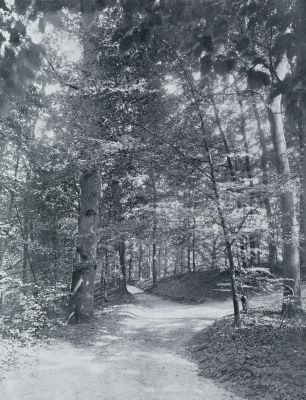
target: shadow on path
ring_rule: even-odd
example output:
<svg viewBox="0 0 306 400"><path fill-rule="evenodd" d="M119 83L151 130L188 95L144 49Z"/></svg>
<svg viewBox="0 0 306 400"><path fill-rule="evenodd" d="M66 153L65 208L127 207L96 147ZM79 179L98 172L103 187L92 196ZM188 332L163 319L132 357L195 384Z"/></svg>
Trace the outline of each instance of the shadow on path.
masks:
<svg viewBox="0 0 306 400"><path fill-rule="evenodd" d="M6 400L174 400L221 400L238 399L233 394L198 376L197 366L186 358L184 351L185 342L196 332L204 328L216 319L231 313L231 301L214 301L198 305L187 305L174 303L130 288L136 299L136 304L111 307L99 313L93 327L83 325L82 330L91 329L92 333L84 334L83 339L76 344L72 344L62 341L51 345L46 349L40 349L33 354L29 367L24 371L16 370L8 373L5 380L0 383L1 399Z"/></svg>

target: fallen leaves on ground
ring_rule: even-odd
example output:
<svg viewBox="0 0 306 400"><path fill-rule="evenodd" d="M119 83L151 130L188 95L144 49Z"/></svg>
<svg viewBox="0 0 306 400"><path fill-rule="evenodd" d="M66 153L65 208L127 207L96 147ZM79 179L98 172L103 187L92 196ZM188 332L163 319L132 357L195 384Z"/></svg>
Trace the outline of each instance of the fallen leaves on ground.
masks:
<svg viewBox="0 0 306 400"><path fill-rule="evenodd" d="M232 317L219 320L207 329L198 333L192 340L190 344L191 352L198 363L201 373L206 377L211 378L223 383L230 388L246 398L254 400L285 400L289 399L304 400L306 391L306 318L301 316L289 321L285 320L281 326L281 316L273 309L251 311L250 315L243 315L240 329L233 327Z"/></svg>

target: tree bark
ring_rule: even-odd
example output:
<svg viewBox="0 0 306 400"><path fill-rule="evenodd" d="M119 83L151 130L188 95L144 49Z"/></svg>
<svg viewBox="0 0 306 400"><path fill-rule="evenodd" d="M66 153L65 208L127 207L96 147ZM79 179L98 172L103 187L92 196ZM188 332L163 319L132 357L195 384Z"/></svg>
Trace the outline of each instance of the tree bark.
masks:
<svg viewBox="0 0 306 400"><path fill-rule="evenodd" d="M119 260L121 273L121 277L119 281L119 291L123 294L127 293L127 285L126 266L126 259L125 255L126 251L126 247L124 239L122 237L118 245Z"/></svg>
<svg viewBox="0 0 306 400"><path fill-rule="evenodd" d="M208 141L205 125L198 98L192 84L188 81L193 99L194 99L194 106L199 118L202 133L204 142L204 148L208 159L208 163L210 171L210 176L214 194L215 196L216 205L221 225L223 232L225 244L230 271L231 281L232 297L234 313L234 322L236 326L240 326L240 314L238 298L237 291L237 287L235 275L235 264L233 256L232 244L229 232L227 225L225 216L220 199L220 195L218 183L216 177L215 167L210 148ZM235 176L231 175L234 182L235 180ZM227 155L229 155L226 149L225 148Z"/></svg>
<svg viewBox="0 0 306 400"><path fill-rule="evenodd" d="M243 139L245 155L245 172L246 177L249 181L250 188L253 188L253 176L250 156L248 140L247 135L246 124L246 120L244 108L243 101L239 93L237 88L237 97L240 110L240 115L241 123L240 128ZM248 260L250 266L253 267L258 263L258 252L259 246L257 234L251 233L249 235L249 240L250 250ZM253 207L254 196L251 192L250 199L250 206Z"/></svg>
<svg viewBox="0 0 306 400"><path fill-rule="evenodd" d="M143 253L143 249L141 241L140 242L139 247L139 251L138 268L138 277L140 281L142 278L142 269Z"/></svg>
<svg viewBox="0 0 306 400"><path fill-rule="evenodd" d="M196 218L194 217L193 221L192 238L192 269L194 273L196 270L196 252L195 248L196 242Z"/></svg>
<svg viewBox="0 0 306 400"><path fill-rule="evenodd" d="M17 147L16 152L16 161L14 169L14 179L13 183L14 185L11 191L10 195L10 199L8 207L7 216L7 223L10 227L12 216L12 214L15 196L15 185L17 184L17 180L19 168L20 155L20 151L19 147ZM4 258L8 243L8 237L10 229L9 227L5 232L5 236L4 238L0 238L0 267L1 269L4 259Z"/></svg>
<svg viewBox="0 0 306 400"><path fill-rule="evenodd" d="M100 180L100 174L98 168L95 166L83 171L80 181L80 209L77 254L77 264L73 276L71 289L73 294L72 297L72 308L75 313L75 317L77 321L87 320L92 317L94 300L93 297L94 289L95 273L97 265L97 238L98 216L100 192L101 181Z"/></svg>
<svg viewBox="0 0 306 400"><path fill-rule="evenodd" d="M282 219L283 263L283 271L285 279L285 283L293 289L297 304L301 304L300 270L299 251L299 233L297 216L295 204L295 192L294 187L291 181L291 174L288 154L282 115L282 108L281 104L282 100L282 95L273 96L273 94L270 99L270 103L268 109L270 125L276 160L276 166L277 172L282 182L280 200ZM286 57L278 64L278 76L284 80L286 69Z"/></svg>
<svg viewBox="0 0 306 400"><path fill-rule="evenodd" d="M257 129L259 137L259 141L262 154L260 160L262 172L262 177L264 185L269 185L268 170L268 159L266 141L265 134L263 130L259 113L255 99L253 98L251 101L257 125ZM277 254L277 250L275 241L275 237L274 228L272 220L272 211L269 197L265 196L264 203L265 208L267 217L269 230L268 249L268 264L271 268L273 272L276 264Z"/></svg>
<svg viewBox="0 0 306 400"><path fill-rule="evenodd" d="M301 213L300 218L303 218L301 225L304 234L303 249L303 260L306 265L306 192L306 4L305 0L296 0L296 17L297 22L295 27L296 31L295 31L297 54L297 77L301 90L299 90L300 95L299 98L299 105L302 111L302 128L303 132L302 149L302 190Z"/></svg>
<svg viewBox="0 0 306 400"><path fill-rule="evenodd" d="M157 256L156 247L156 242L157 222L157 194L155 180L153 176L152 178L153 199L153 222L152 239L153 243L152 248L152 268L153 282L152 286L156 288L157 282L157 271L156 260Z"/></svg>

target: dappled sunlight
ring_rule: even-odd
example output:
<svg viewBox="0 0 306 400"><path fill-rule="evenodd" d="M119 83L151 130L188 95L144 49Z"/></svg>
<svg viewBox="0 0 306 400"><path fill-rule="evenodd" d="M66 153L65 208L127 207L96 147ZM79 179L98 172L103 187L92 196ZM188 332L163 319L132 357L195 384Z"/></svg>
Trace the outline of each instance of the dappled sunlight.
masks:
<svg viewBox="0 0 306 400"><path fill-rule="evenodd" d="M202 400L205 393L205 400L227 400L234 397L226 391L216 386L210 381L203 380L198 377L197 366L192 362L185 359L181 354L186 339L196 330L212 322L205 313L227 314L231 308L214 301L209 307L205 304L193 306L172 303L144 293L136 294L137 304L127 304L119 310L116 306L104 310L99 316L95 338L90 340L86 349L77 348L63 342L38 351L33 356L29 368L21 377L17 371L9 373L6 380L0 383L0 391L6 395L5 400L20 400L20 395L25 400L52 400L56 399L75 400L84 400L82 393L92 400L110 399L115 400L133 400L138 399L159 400ZM116 310L111 319L104 319L103 315Z"/></svg>

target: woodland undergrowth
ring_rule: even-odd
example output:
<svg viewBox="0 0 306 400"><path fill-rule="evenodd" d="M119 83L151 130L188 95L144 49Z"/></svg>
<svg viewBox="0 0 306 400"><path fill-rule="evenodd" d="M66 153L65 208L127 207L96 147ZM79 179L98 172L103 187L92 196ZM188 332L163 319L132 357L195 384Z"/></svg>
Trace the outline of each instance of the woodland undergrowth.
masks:
<svg viewBox="0 0 306 400"><path fill-rule="evenodd" d="M217 321L207 329L198 333L190 343L190 347L192 355L199 365L200 373L206 377L221 382L235 392L247 399L258 400L282 400L291 399L300 400L305 399L306 387L306 375L305 371L306 363L306 319L304 313L291 320L283 320L279 312L273 305L260 310L251 310L247 315L243 315L240 328L233 327L232 316Z"/></svg>

